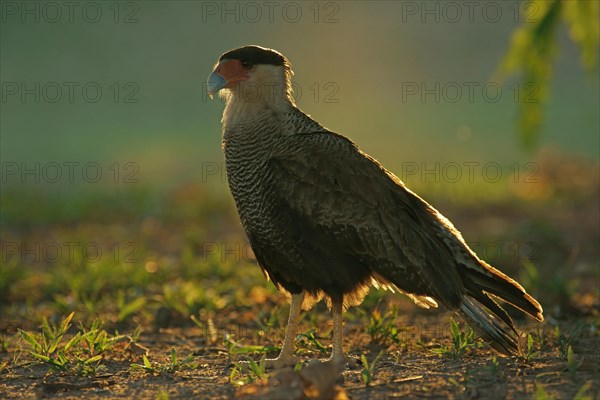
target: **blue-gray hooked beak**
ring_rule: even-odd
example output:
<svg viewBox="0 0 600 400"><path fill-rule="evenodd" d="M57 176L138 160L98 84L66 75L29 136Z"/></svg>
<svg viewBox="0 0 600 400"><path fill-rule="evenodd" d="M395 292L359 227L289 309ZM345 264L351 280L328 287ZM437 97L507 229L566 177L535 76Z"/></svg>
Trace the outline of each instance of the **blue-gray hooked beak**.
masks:
<svg viewBox="0 0 600 400"><path fill-rule="evenodd" d="M227 85L227 81L220 75L214 70L209 76L207 82L207 90L208 94L211 98L222 89Z"/></svg>

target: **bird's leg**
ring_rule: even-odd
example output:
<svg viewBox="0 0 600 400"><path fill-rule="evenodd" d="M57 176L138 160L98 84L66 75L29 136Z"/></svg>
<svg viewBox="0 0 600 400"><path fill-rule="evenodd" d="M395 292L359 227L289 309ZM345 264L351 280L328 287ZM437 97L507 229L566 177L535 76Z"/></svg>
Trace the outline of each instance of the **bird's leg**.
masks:
<svg viewBox="0 0 600 400"><path fill-rule="evenodd" d="M332 298L333 329L332 340L332 353L329 361L334 361L344 358L342 341L343 317L343 298Z"/></svg>
<svg viewBox="0 0 600 400"><path fill-rule="evenodd" d="M274 359L266 359L266 368L279 368L287 366L294 366L299 360L299 358L293 355L294 349L294 342L298 325L298 321L304 296L304 293L292 294L288 323L283 345L280 353L278 357Z"/></svg>
<svg viewBox="0 0 600 400"><path fill-rule="evenodd" d="M333 329L332 340L332 353L330 357L327 361L339 364L343 368L344 365L348 364L352 367L356 366L356 362L352 359L344 355L342 339L343 333L343 297L338 298L332 298Z"/></svg>

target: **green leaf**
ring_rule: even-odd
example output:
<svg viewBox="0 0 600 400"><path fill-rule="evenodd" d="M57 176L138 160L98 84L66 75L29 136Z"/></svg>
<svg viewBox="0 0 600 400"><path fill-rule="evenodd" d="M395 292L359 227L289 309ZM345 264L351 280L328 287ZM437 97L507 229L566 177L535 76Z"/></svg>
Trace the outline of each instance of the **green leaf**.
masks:
<svg viewBox="0 0 600 400"><path fill-rule="evenodd" d="M299 372L302 368L303 364L300 360L299 363L298 361L294 367L294 371L296 372Z"/></svg>
<svg viewBox="0 0 600 400"><path fill-rule="evenodd" d="M141 309L146 303L146 297L140 297L124 305L120 310L117 318L119 322L123 321L133 314Z"/></svg>
<svg viewBox="0 0 600 400"><path fill-rule="evenodd" d="M361 356L361 360L364 367L364 368L368 370L369 366L368 360L367 359L365 355L363 353Z"/></svg>
<svg viewBox="0 0 600 400"><path fill-rule="evenodd" d="M64 346L64 351L67 352L74 346L81 342L84 338L85 334L83 337L81 334L81 332L78 332L74 337L70 339L68 343Z"/></svg>
<svg viewBox="0 0 600 400"><path fill-rule="evenodd" d="M46 317L42 318L42 337L45 339L50 338L54 338L55 334L53 330L50 326Z"/></svg>
<svg viewBox="0 0 600 400"><path fill-rule="evenodd" d="M453 339L456 340L459 336L459 327L457 323L451 318L451 334Z"/></svg>
<svg viewBox="0 0 600 400"><path fill-rule="evenodd" d="M553 398L546 392L544 388L541 384L537 383L536 386L536 393L534 397L534 399L539 400L553 400Z"/></svg>
<svg viewBox="0 0 600 400"><path fill-rule="evenodd" d="M30 352L31 355L36 358L48 363L52 362L51 361L50 357L40 354L32 352Z"/></svg>
<svg viewBox="0 0 600 400"><path fill-rule="evenodd" d="M181 361L181 364L186 364L194 360L194 356L195 355L191 354L189 355L188 355L185 359Z"/></svg>
<svg viewBox="0 0 600 400"><path fill-rule="evenodd" d="M204 329L206 329L205 328L204 324L200 321L199 321L195 315L191 315L190 318L199 328Z"/></svg>
<svg viewBox="0 0 600 400"><path fill-rule="evenodd" d="M64 319L60 327L60 336L64 335L64 333L66 333L70 325L70 323L74 315L74 311L73 311Z"/></svg>
<svg viewBox="0 0 600 400"><path fill-rule="evenodd" d="M31 346L34 351L38 352L42 350L42 347L36 340L32 335L27 332L20 329L19 328L19 333L22 339L26 341Z"/></svg>
<svg viewBox="0 0 600 400"><path fill-rule="evenodd" d="M144 367L148 369L152 369L152 365L146 356L147 355L143 355L142 357L143 359Z"/></svg>
<svg viewBox="0 0 600 400"><path fill-rule="evenodd" d="M68 360L66 356L63 351L60 351L57 356L58 356L58 360L60 365L62 366L67 364L68 362Z"/></svg>
<svg viewBox="0 0 600 400"><path fill-rule="evenodd" d="M172 348L170 353L171 361L172 365L177 365L177 354L175 349L173 348Z"/></svg>
<svg viewBox="0 0 600 400"><path fill-rule="evenodd" d="M85 361L84 364L89 364L98 361L102 359L102 355L97 355L95 356L90 358Z"/></svg>
<svg viewBox="0 0 600 400"><path fill-rule="evenodd" d="M362 379L365 384L365 386L369 386L371 379L371 377L368 371L367 370L363 370L361 373L361 375Z"/></svg>
<svg viewBox="0 0 600 400"><path fill-rule="evenodd" d="M53 340L51 343L50 347L47 350L47 354L51 354L55 352L59 344L59 341L57 340Z"/></svg>
<svg viewBox="0 0 600 400"><path fill-rule="evenodd" d="M237 383L235 384L243 383L242 381L236 380L236 376L237 378L240 374L240 369L239 365L235 364L234 363L234 367L231 372L229 378L230 383Z"/></svg>
<svg viewBox="0 0 600 400"><path fill-rule="evenodd" d="M575 395L573 399L574 400L593 400L593 395L589 394L590 395L587 394L588 390L590 390L592 386L592 382L586 382L578 391Z"/></svg>
<svg viewBox="0 0 600 400"><path fill-rule="evenodd" d="M575 374L576 371L578 366L576 361L575 358L573 350L571 345L568 346L567 355L567 365L568 369L571 374Z"/></svg>
<svg viewBox="0 0 600 400"><path fill-rule="evenodd" d="M260 365L253 360L251 358L249 361L249 366L251 371L256 377L261 378L263 377L264 373L264 361L263 362L262 360ZM264 359L264 355L263 358Z"/></svg>

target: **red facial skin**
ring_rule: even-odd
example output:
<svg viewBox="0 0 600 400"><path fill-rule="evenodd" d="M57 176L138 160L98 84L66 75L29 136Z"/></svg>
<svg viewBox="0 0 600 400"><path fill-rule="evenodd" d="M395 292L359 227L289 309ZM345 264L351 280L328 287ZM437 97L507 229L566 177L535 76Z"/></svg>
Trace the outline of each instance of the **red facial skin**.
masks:
<svg viewBox="0 0 600 400"><path fill-rule="evenodd" d="M225 88L232 88L236 84L244 80L248 79L248 70L243 68L239 60L224 60L219 64L215 70L215 72L224 78L227 82Z"/></svg>

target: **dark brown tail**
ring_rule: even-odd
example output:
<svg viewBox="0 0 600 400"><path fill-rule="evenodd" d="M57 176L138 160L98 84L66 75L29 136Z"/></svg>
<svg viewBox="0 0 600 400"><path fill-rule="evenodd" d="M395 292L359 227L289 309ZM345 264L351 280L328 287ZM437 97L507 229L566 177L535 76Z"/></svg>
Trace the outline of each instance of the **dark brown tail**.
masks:
<svg viewBox="0 0 600 400"><path fill-rule="evenodd" d="M512 320L503 308L494 301L490 294L510 304L539 321L543 321L542 308L538 302L525 292L522 286L504 274L482 261L480 266L481 272L471 268L466 268L463 280L467 293L461 305L461 313L470 323L478 334L489 341L493 348L505 355L518 354L518 346L517 333Z"/></svg>

